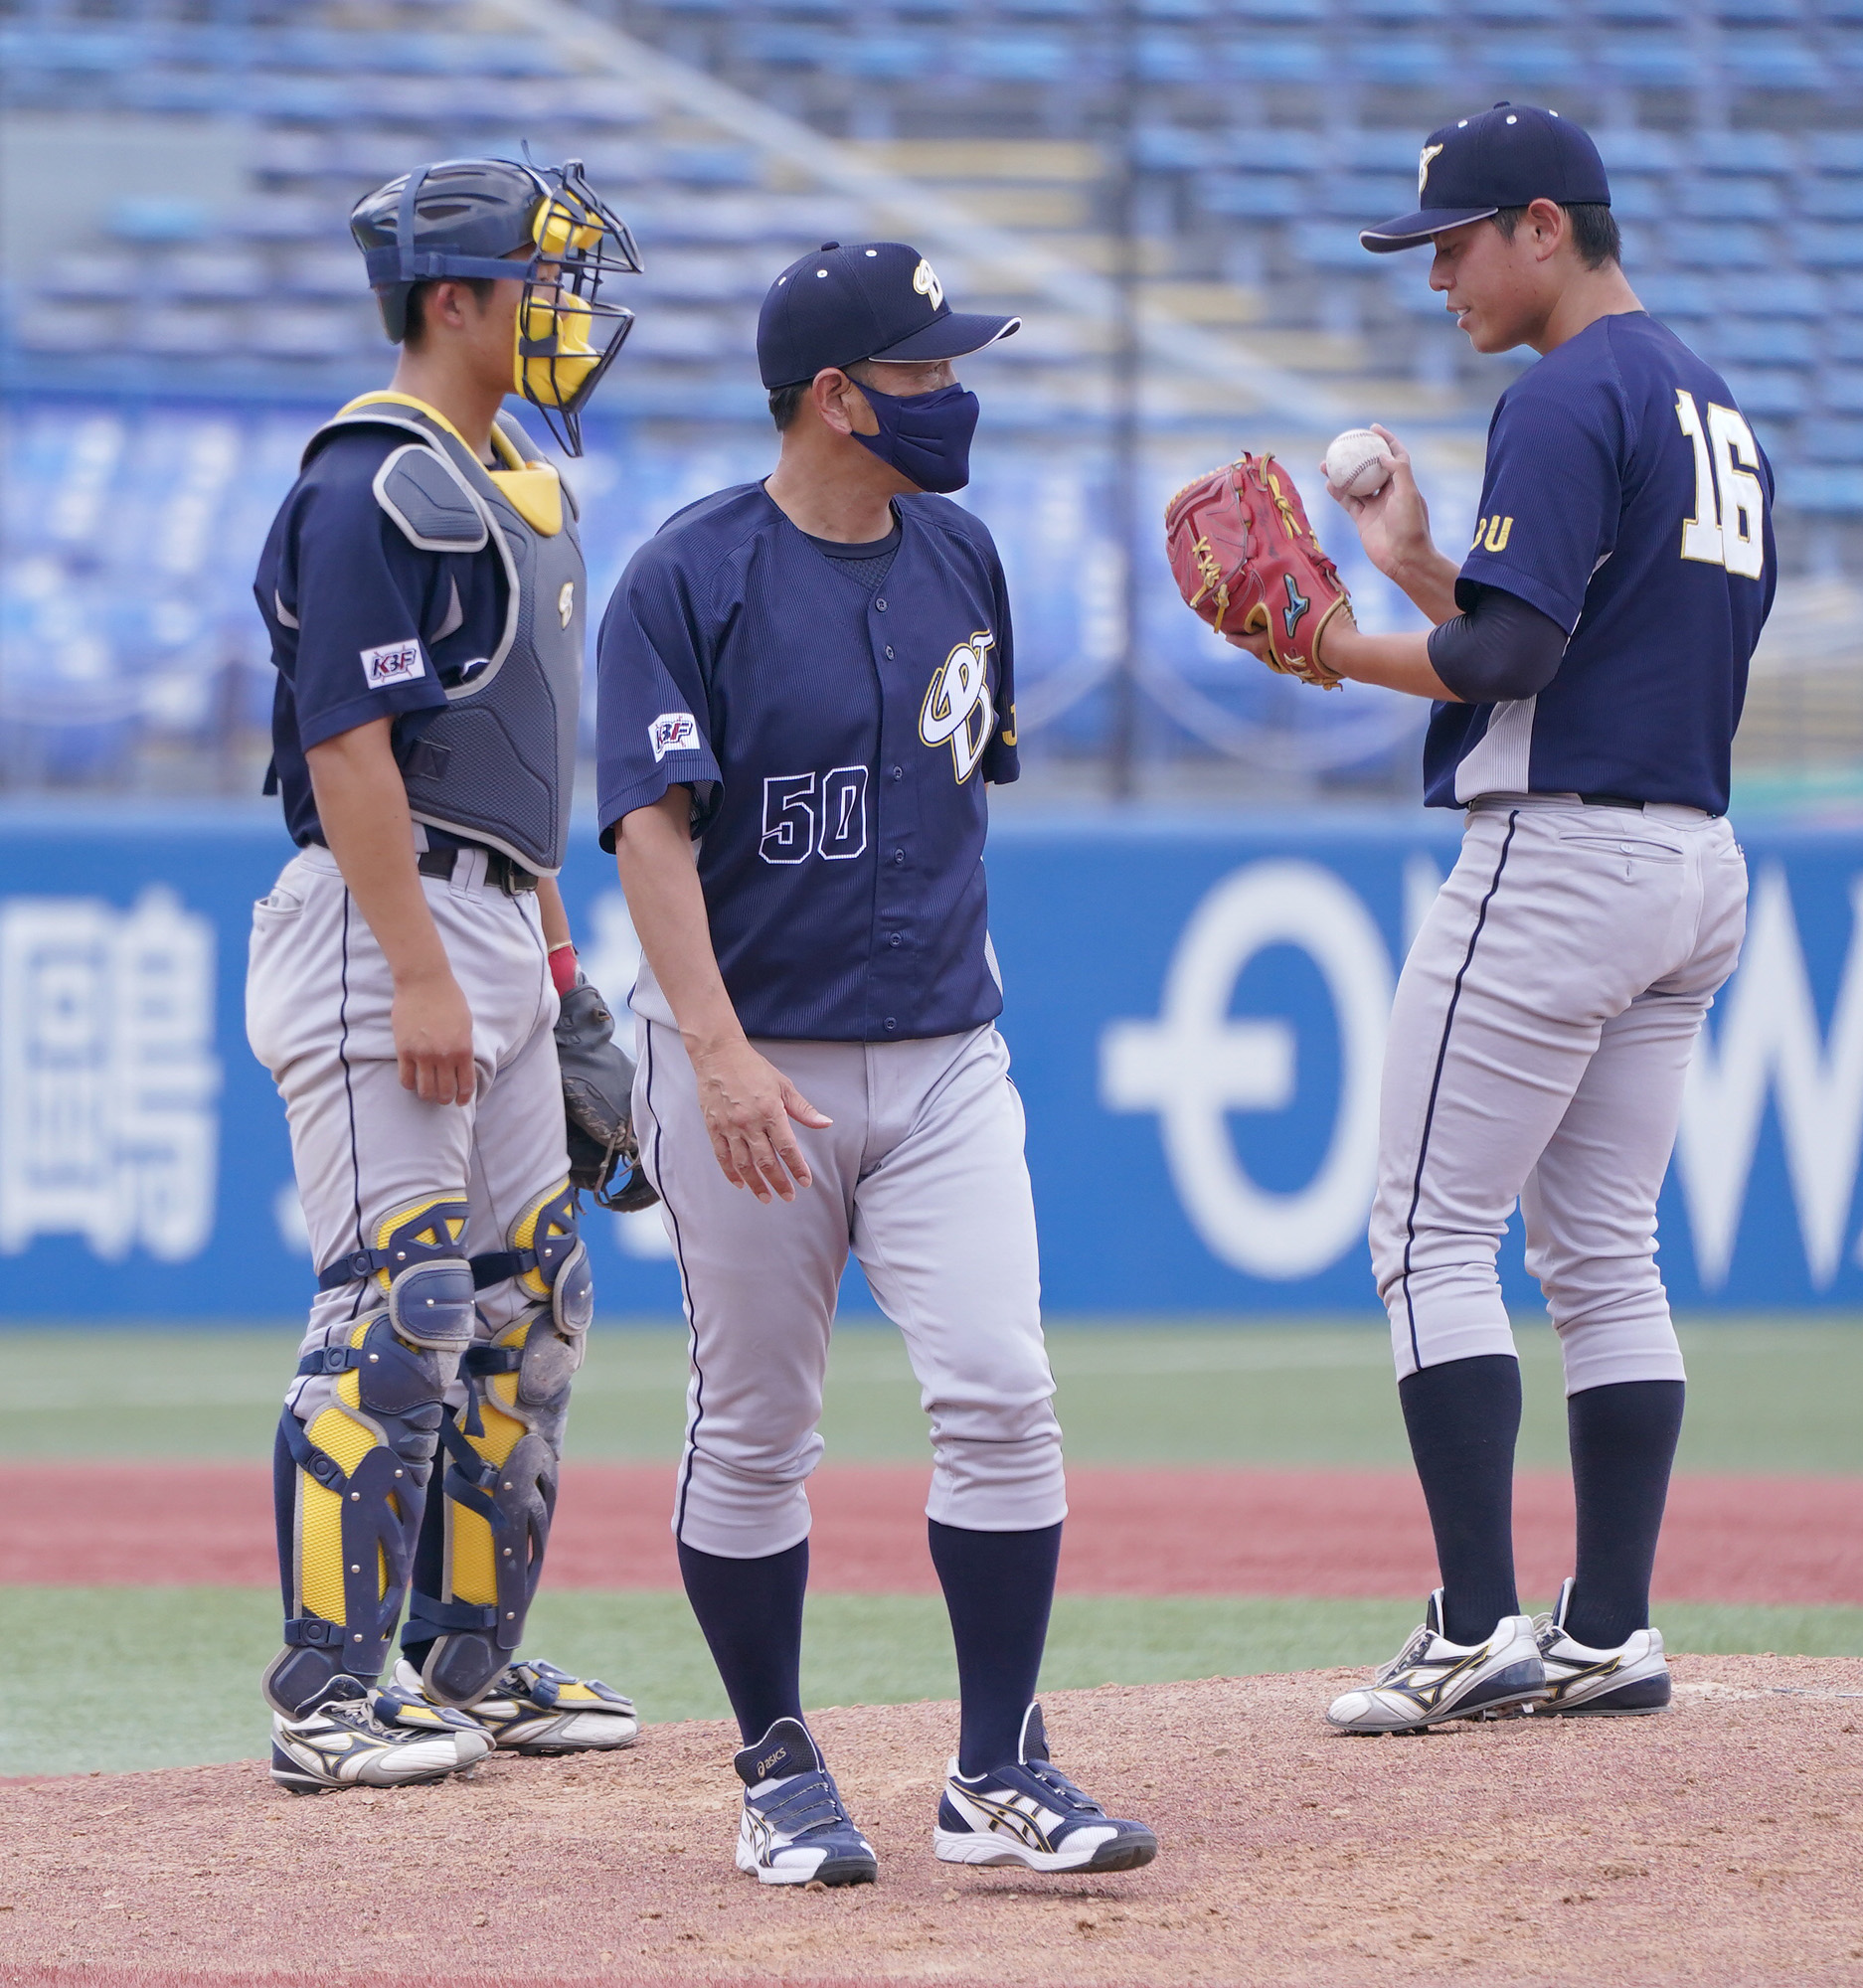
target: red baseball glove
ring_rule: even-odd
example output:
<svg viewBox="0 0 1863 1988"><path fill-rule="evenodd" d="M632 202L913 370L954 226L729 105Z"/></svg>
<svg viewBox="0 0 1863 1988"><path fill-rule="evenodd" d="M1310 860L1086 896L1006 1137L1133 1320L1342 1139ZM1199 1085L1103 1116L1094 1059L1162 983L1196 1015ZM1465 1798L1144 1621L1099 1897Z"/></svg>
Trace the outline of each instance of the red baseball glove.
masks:
<svg viewBox="0 0 1863 1988"><path fill-rule="evenodd" d="M1349 605L1349 595L1308 523L1297 488L1274 457L1244 453L1234 462L1193 481L1172 497L1165 513L1168 558L1184 600L1218 632L1268 636L1270 668L1329 690L1343 681L1317 659L1321 633L1334 614Z"/></svg>

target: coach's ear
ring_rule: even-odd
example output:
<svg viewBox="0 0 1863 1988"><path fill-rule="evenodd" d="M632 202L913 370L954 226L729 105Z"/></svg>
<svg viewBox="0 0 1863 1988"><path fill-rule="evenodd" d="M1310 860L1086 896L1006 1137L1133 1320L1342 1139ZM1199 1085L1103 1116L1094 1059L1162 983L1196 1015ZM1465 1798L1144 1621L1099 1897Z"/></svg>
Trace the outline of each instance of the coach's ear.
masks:
<svg viewBox="0 0 1863 1988"><path fill-rule="evenodd" d="M818 415L829 428L842 435L878 432L879 424L858 385L840 368L825 368L814 377L810 390L810 399Z"/></svg>

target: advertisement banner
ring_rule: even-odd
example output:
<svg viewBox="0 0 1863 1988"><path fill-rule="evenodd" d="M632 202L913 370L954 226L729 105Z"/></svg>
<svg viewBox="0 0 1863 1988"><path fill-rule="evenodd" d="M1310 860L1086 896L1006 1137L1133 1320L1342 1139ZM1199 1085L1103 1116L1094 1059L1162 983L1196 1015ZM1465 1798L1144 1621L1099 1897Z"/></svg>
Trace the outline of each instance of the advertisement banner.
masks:
<svg viewBox="0 0 1863 1988"><path fill-rule="evenodd" d="M1002 1024L1027 1111L1048 1307L1074 1314L1376 1312L1365 1246L1385 1021L1407 940L1455 855L1456 821L1396 813L1248 822L999 822L989 856L992 927L1008 1000ZM0 818L0 1318L45 1321L286 1318L304 1308L312 1277L280 1103L244 1038L243 985L251 910L291 852L277 827L249 809L103 814L41 809ZM1739 1308L1863 1305L1857 1181L1863 1109L1863 834L1778 829L1746 838L1754 889L1746 952L1698 1047L1662 1210L1662 1269L1679 1305ZM591 1210L586 1222L603 1314L676 1313L678 1281L656 1211L621 1219ZM562 882L590 976L616 1000L630 982L638 948L611 867L584 832ZM1536 1301L1520 1265L1517 1216L1504 1254L1510 1298Z"/></svg>

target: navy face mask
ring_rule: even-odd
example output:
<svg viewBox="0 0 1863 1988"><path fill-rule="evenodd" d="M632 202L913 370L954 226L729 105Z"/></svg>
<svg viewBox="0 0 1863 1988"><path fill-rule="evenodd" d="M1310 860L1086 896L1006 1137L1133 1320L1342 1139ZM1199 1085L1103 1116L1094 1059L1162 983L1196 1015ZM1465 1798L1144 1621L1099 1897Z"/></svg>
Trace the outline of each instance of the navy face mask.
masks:
<svg viewBox="0 0 1863 1988"><path fill-rule="evenodd" d="M957 385L916 396L895 397L860 384L880 425L878 434L854 433L854 438L924 491L945 494L963 488L968 482L968 452L980 414L978 397Z"/></svg>

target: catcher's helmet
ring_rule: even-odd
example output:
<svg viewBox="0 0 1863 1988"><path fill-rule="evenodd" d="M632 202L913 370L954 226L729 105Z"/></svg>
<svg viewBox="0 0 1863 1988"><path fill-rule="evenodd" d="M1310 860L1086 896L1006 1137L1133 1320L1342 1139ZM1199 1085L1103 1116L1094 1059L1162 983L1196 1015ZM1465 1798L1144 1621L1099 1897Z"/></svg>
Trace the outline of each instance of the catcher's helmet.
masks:
<svg viewBox="0 0 1863 1988"><path fill-rule="evenodd" d="M443 278L523 279L512 387L542 413L553 434L572 455L581 453L581 411L628 333L634 314L624 306L596 298L607 274L640 272L639 254L628 228L593 193L579 160L548 169L494 158L433 163L397 178L361 200L349 219L392 343L406 339L409 298L417 283ZM528 264L513 259L519 248L531 251Z"/></svg>

